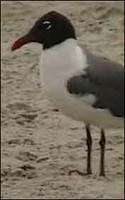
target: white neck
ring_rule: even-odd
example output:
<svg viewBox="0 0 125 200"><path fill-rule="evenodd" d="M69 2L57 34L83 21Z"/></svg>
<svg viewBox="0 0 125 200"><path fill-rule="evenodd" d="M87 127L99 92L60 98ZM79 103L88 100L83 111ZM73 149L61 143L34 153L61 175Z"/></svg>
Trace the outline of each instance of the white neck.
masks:
<svg viewBox="0 0 125 200"><path fill-rule="evenodd" d="M49 81L59 78L59 79L64 78L66 79L67 78L78 72L78 73L85 68L83 67L86 66L86 57L83 52L81 48L78 45L76 40L74 39L68 39L66 40L60 44L52 47L43 51L42 54L40 63L41 79L48 82Z"/></svg>

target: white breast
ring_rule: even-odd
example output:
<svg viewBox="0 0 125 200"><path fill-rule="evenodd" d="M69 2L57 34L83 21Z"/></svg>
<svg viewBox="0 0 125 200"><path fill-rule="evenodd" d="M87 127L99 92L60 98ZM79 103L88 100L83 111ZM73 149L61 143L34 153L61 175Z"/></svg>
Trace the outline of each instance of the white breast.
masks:
<svg viewBox="0 0 125 200"><path fill-rule="evenodd" d="M64 114L69 116L76 120L83 121L86 123L89 123L97 126L106 127L119 127L123 126L123 121L122 121L118 118L114 118L107 110L95 109L91 106L94 102L95 101L95 97L94 95L90 95L86 96L83 98L73 97L75 96L69 94L65 87L68 79L74 75L79 74L82 70L84 74L84 70L87 66L86 57L81 49L77 44L76 40L72 39L68 39L62 43L53 47L43 51L42 54L39 67L40 67L40 76L42 83L43 88L47 97L52 103L55 107L61 110Z"/></svg>

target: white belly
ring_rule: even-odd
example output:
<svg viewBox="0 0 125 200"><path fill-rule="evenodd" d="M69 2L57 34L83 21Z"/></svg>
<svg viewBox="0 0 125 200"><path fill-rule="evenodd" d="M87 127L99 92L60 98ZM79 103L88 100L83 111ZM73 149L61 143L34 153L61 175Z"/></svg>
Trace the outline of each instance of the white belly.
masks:
<svg viewBox="0 0 125 200"><path fill-rule="evenodd" d="M112 117L111 113L106 110L98 109L96 109L91 106L96 98L92 95L90 95L80 98L82 97L76 97L68 93L66 86L67 79L73 75L84 69L84 66L86 66L86 59L80 51L76 45L76 49L71 55L71 50L69 51L65 47L68 45L64 43L61 48L58 46L50 50L46 50L43 54L40 64L40 74L43 87L44 90L47 97L52 104L66 115L76 120L95 125L96 126L103 128L119 128L124 126L124 120L116 117ZM76 62L78 66L76 69Z"/></svg>
<svg viewBox="0 0 125 200"><path fill-rule="evenodd" d="M87 123L92 124L98 127L105 128L120 128L124 126L124 120L121 119L117 117L113 117L109 111L108 110L96 109L91 106L91 104L87 103L87 100L92 98L93 100L93 96L91 95L86 96L82 98L80 97L76 97L72 95L71 95L64 89L64 85L57 81L55 87L45 88L46 95L50 102L64 114L70 117L75 120L81 121Z"/></svg>

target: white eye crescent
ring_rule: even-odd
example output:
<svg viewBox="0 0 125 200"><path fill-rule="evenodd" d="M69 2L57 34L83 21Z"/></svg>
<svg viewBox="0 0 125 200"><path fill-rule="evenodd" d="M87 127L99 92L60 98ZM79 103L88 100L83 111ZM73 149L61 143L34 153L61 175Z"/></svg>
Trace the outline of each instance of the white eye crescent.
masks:
<svg viewBox="0 0 125 200"><path fill-rule="evenodd" d="M50 21L44 21L43 24L45 29L47 30L51 29L52 25Z"/></svg>

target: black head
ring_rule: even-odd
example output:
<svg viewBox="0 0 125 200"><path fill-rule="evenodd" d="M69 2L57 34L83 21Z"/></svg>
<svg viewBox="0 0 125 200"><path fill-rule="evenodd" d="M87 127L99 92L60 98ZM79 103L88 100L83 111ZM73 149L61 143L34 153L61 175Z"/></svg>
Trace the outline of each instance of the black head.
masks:
<svg viewBox="0 0 125 200"><path fill-rule="evenodd" d="M43 49L46 49L62 42L69 38L76 38L75 33L75 31L70 21L64 16L57 12L53 11L50 12L44 15L38 20L36 22L28 34L16 41L12 47L12 50L15 50L21 47L21 46L30 42L37 42L42 44L43 45Z"/></svg>

